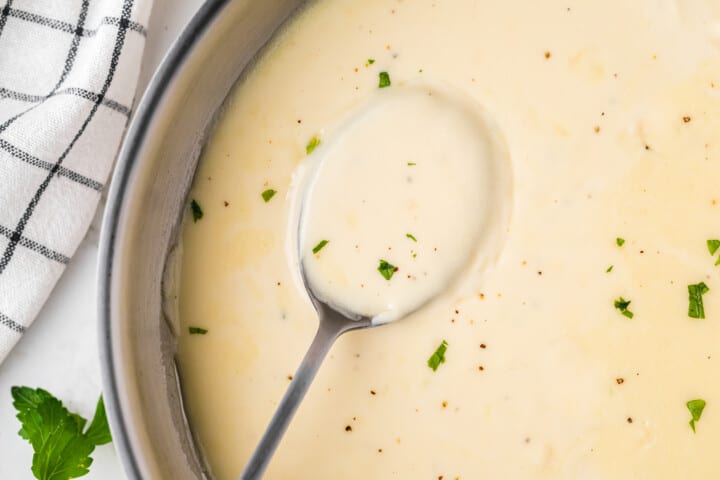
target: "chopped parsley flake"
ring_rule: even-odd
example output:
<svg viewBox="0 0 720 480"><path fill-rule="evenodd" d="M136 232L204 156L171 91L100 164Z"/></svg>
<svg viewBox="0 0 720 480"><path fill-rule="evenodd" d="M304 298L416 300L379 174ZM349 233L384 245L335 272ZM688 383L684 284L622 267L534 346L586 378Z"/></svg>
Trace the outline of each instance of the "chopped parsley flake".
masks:
<svg viewBox="0 0 720 480"><path fill-rule="evenodd" d="M312 249L312 253L315 254L316 254L326 246L329 242L328 240L323 239Z"/></svg>
<svg viewBox="0 0 720 480"><path fill-rule="evenodd" d="M415 242L417 242L417 240L415 236L409 233L407 233L406 236L408 238Z"/></svg>
<svg viewBox="0 0 720 480"><path fill-rule="evenodd" d="M618 237L616 239L616 243L618 247L622 247L624 245L625 241L625 239Z"/></svg>
<svg viewBox="0 0 720 480"><path fill-rule="evenodd" d="M415 166L417 165L416 162L408 162L407 165L410 166Z"/></svg>
<svg viewBox="0 0 720 480"><path fill-rule="evenodd" d="M634 317L634 313L629 310L628 308L631 303L632 302L623 298L624 297L620 297L614 301L614 307L619 310L621 314L631 319Z"/></svg>
<svg viewBox="0 0 720 480"><path fill-rule="evenodd" d="M389 281L398 269L397 267L382 259L379 261L379 265L377 269L384 278Z"/></svg>
<svg viewBox="0 0 720 480"><path fill-rule="evenodd" d="M720 247L720 240L716 239L708 239L706 243L710 255L714 255Z"/></svg>
<svg viewBox="0 0 720 480"><path fill-rule="evenodd" d="M608 273L612 272L612 271L614 267L615 266L611 265L606 269L606 273Z"/></svg>
<svg viewBox="0 0 720 480"><path fill-rule="evenodd" d="M189 327L188 330L189 330L189 334L197 334L204 335L208 333L208 330L203 328L197 327Z"/></svg>
<svg viewBox="0 0 720 480"><path fill-rule="evenodd" d="M384 71L383 71L379 73L379 82L378 86L379 88L383 88L391 86L391 81L388 72Z"/></svg>
<svg viewBox="0 0 720 480"><path fill-rule="evenodd" d="M433 354L428 358L427 363L428 367L432 369L433 371L437 371L438 367L446 361L445 355L448 345L447 341L443 340L441 344L437 348Z"/></svg>
<svg viewBox="0 0 720 480"><path fill-rule="evenodd" d="M315 136L313 136L310 140L306 146L306 154L309 155L321 144L321 141L319 137Z"/></svg>
<svg viewBox="0 0 720 480"><path fill-rule="evenodd" d="M268 189L264 191L263 191L261 195L263 199L266 203L270 201L274 196L277 192L276 190L272 189Z"/></svg>
<svg viewBox="0 0 720 480"><path fill-rule="evenodd" d="M705 243L707 243L707 247L710 254L713 255L717 252L720 247L720 240L716 239L710 239ZM719 256L716 262L715 261L715 266L716 266L720 265L720 258Z"/></svg>
<svg viewBox="0 0 720 480"><path fill-rule="evenodd" d="M686 405L691 415L691 419L689 422L690 427L692 428L693 432L697 432L696 431L695 423L700 420L703 411L706 405L706 401L702 399L695 399L687 402Z"/></svg>
<svg viewBox="0 0 720 480"><path fill-rule="evenodd" d="M371 65L375 63L375 59L369 58L367 61L368 64Z"/></svg>
<svg viewBox="0 0 720 480"><path fill-rule="evenodd" d="M194 223L195 223L202 218L204 214L202 209L199 204L195 199L192 199L190 206L193 219Z"/></svg>
<svg viewBox="0 0 720 480"><path fill-rule="evenodd" d="M703 295L709 292L709 289L704 282L699 282L701 283L688 285L689 304L688 311L688 316L691 318L704 319L705 317L703 301Z"/></svg>

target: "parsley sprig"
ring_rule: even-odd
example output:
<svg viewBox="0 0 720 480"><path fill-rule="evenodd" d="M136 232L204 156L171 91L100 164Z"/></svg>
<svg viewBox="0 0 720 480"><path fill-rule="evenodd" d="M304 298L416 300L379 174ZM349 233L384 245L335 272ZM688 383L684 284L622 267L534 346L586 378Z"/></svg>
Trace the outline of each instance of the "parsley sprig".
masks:
<svg viewBox="0 0 720 480"><path fill-rule="evenodd" d="M193 219L194 224L195 223L199 220L202 219L204 214L202 209L199 203L194 199L192 199L191 202L190 206Z"/></svg>
<svg viewBox="0 0 720 480"><path fill-rule="evenodd" d="M428 358L427 363L428 367L432 369L433 371L437 371L438 367L445 362L445 354L447 350L448 344L446 340L443 340L432 355Z"/></svg>
<svg viewBox="0 0 720 480"><path fill-rule="evenodd" d="M379 264L377 269L384 278L389 281L393 277L394 273L398 270L398 268L385 260L380 259Z"/></svg>
<svg viewBox="0 0 720 480"><path fill-rule="evenodd" d="M329 242L329 240L323 239L312 249L312 253L314 254L318 254Z"/></svg>
<svg viewBox="0 0 720 480"><path fill-rule="evenodd" d="M275 195L277 191L273 189L267 189L261 193L261 196L265 203L269 202Z"/></svg>
<svg viewBox="0 0 720 480"><path fill-rule="evenodd" d="M632 301L627 300L622 297L620 297L614 301L614 307L619 310L622 315L626 317L631 319L634 317L634 313L629 310L628 308Z"/></svg>
<svg viewBox="0 0 720 480"><path fill-rule="evenodd" d="M696 422L700 420L703 411L706 405L706 401L702 399L695 399L687 402L686 405L691 415L691 419L689 422L690 427L692 428L693 432L696 432Z"/></svg>
<svg viewBox="0 0 720 480"><path fill-rule="evenodd" d="M309 141L307 145L306 146L306 155L310 155L321 143L321 139L317 136L313 136Z"/></svg>
<svg viewBox="0 0 720 480"><path fill-rule="evenodd" d="M691 318L704 319L705 317L703 299L703 295L709 292L709 287L703 282L699 282L701 283L688 285L688 294L689 298L688 315Z"/></svg>
<svg viewBox="0 0 720 480"><path fill-rule="evenodd" d="M707 248L711 256L714 256L720 247L720 240L716 239L708 239L706 242ZM715 263L716 266L720 265L720 256L719 256Z"/></svg>
<svg viewBox="0 0 720 480"><path fill-rule="evenodd" d="M34 452L31 470L37 480L66 480L79 477L88 473L93 460L90 455L97 446L111 442L111 435L108 426L103 399L100 397L92 421L86 430L87 420L79 415L68 411L59 400L45 390L16 386L11 389L13 405L18 412L17 417L22 426L18 434L32 445Z"/></svg>

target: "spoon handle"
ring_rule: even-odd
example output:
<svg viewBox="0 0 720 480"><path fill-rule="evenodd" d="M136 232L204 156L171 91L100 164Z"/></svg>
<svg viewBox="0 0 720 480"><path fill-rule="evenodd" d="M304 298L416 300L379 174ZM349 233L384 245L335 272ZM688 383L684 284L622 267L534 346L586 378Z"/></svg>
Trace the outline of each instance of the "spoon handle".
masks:
<svg viewBox="0 0 720 480"><path fill-rule="evenodd" d="M267 428L239 478L241 480L259 480L262 476L282 437L314 378L329 350L338 336L349 329L342 323L325 321L321 318L318 330L311 344Z"/></svg>

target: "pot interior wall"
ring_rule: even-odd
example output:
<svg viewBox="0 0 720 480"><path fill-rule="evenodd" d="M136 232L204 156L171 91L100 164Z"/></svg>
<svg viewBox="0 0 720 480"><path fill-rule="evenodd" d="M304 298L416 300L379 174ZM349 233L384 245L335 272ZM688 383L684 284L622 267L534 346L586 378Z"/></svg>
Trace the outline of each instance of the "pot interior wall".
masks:
<svg viewBox="0 0 720 480"><path fill-rule="evenodd" d="M106 401L116 444L130 478L183 480L210 477L194 446L184 417L175 362L175 327L163 314L162 302L163 274L168 253L173 246L198 158L212 123L228 94L244 70L275 31L303 2L299 0L219 0L207 2L174 46L140 105L122 151L110 193L101 249L100 305Z"/></svg>

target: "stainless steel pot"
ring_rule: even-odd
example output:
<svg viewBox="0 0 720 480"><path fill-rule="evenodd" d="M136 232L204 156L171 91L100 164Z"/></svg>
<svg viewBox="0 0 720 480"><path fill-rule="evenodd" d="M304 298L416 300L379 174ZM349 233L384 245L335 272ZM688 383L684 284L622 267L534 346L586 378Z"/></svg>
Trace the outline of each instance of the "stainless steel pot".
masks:
<svg viewBox="0 0 720 480"><path fill-rule="evenodd" d="M225 98L244 70L273 34L304 1L300 0L208 0L179 37L153 79L130 127L112 180L101 239L99 278L100 338L105 400L115 443L129 479L185 480L210 477L192 438L183 410L175 361L176 344L173 324L164 315L162 296L164 271L168 254L175 241L187 193L208 131Z"/></svg>

